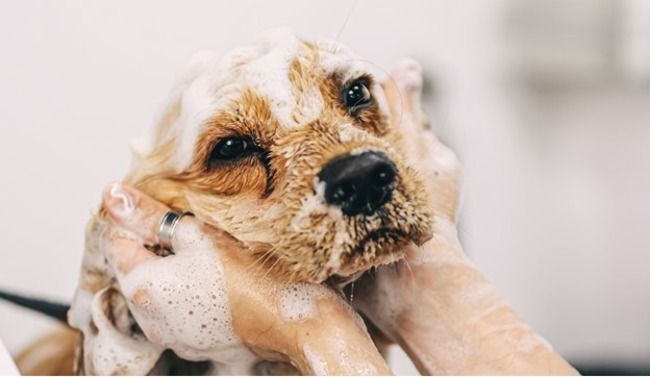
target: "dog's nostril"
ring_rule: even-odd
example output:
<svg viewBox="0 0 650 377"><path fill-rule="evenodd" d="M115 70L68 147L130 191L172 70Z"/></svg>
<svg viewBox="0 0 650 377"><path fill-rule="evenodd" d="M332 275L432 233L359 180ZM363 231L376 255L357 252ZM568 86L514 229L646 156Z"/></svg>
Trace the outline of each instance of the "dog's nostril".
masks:
<svg viewBox="0 0 650 377"><path fill-rule="evenodd" d="M388 190L382 189L378 189L374 188L376 189L369 190L367 197L369 203L380 203L384 201L389 194Z"/></svg>
<svg viewBox="0 0 650 377"><path fill-rule="evenodd" d="M355 155L347 155L335 158L327 164L319 174L319 179L326 184L325 193L325 198L328 204L340 206L343 212L348 215L354 215L362 213L369 215L373 213L390 199L396 176L396 169L394 164L384 153L370 151Z"/></svg>
<svg viewBox="0 0 650 377"><path fill-rule="evenodd" d="M346 182L333 186L331 192L331 199L333 202L340 203L349 200L354 193L355 192L355 188L354 184Z"/></svg>
<svg viewBox="0 0 650 377"><path fill-rule="evenodd" d="M395 170L393 166L389 165L379 165L376 169L373 175L375 180L377 184L381 185L385 185L393 183L395 178Z"/></svg>

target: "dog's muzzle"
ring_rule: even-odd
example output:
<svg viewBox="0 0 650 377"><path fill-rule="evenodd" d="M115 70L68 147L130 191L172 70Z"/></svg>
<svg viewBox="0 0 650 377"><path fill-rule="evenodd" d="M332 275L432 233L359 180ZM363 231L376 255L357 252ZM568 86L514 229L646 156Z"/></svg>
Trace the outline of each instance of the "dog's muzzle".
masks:
<svg viewBox="0 0 650 377"><path fill-rule="evenodd" d="M394 163L383 153L376 151L369 151L358 154L351 154L337 157L327 163L318 175L319 179L325 183L325 199L328 204L339 206L345 215L352 216L363 213L368 216L373 214L382 206L389 201L394 188L397 171Z"/></svg>

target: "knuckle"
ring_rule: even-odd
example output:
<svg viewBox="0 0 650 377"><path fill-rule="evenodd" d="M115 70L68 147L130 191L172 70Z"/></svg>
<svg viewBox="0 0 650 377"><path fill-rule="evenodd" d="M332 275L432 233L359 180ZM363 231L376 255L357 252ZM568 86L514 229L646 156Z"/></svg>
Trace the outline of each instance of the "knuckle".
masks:
<svg viewBox="0 0 650 377"><path fill-rule="evenodd" d="M151 305L152 299L151 301L152 296L150 291L146 288L141 287L136 290L130 297L129 299L132 304L141 309L146 309Z"/></svg>

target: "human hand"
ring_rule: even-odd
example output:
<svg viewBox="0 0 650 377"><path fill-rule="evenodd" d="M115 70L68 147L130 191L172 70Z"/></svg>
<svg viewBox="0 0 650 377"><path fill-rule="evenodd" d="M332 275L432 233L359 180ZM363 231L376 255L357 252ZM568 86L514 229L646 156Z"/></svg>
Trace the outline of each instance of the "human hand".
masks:
<svg viewBox="0 0 650 377"><path fill-rule="evenodd" d="M431 208L438 221L442 219L455 223L459 197L459 184L461 172L461 167L455 152L439 140L432 130L428 118L421 108L421 100L423 80L421 66L416 62L405 58L396 67L382 84L388 103L391 115L391 127L396 133L400 149L411 166L417 170L428 194Z"/></svg>
<svg viewBox="0 0 650 377"><path fill-rule="evenodd" d="M215 362L221 373L252 373L251 366L261 358L291 362L302 374L391 374L390 370L370 339L360 318L340 297L322 285L291 283L262 269L240 243L225 233L201 223L187 215L178 222L173 241L175 254L162 258L149 251L144 245L156 245L159 220L169 209L162 204L129 187L116 184L104 192L103 204L113 225L104 235L104 252L134 317L149 341L164 348L170 348L181 357L191 360L209 360Z"/></svg>
<svg viewBox="0 0 650 377"><path fill-rule="evenodd" d="M576 371L554 351L547 342L521 320L507 304L494 287L463 254L456 232L456 213L459 197L460 166L453 151L441 143L429 128L420 104L422 84L421 68L415 61L403 61L391 74L383 86L391 110L393 127L398 134L401 149L413 167L418 170L427 190L433 215L433 238L420 247L411 246L404 259L395 266L378 268L375 274L366 276L356 284L355 305L381 330L405 349L422 374L572 374Z"/></svg>

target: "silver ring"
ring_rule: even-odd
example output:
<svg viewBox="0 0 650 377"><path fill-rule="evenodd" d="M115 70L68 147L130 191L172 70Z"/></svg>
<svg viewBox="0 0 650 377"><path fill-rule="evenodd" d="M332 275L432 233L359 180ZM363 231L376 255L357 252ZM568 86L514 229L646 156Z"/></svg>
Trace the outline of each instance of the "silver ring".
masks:
<svg viewBox="0 0 650 377"><path fill-rule="evenodd" d="M179 213L175 211L170 210L163 216L160 223L158 235L159 243L160 247L169 251L173 253L172 240L174 235L174 231L178 223L183 216L189 213Z"/></svg>

